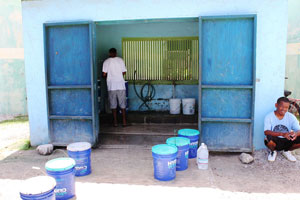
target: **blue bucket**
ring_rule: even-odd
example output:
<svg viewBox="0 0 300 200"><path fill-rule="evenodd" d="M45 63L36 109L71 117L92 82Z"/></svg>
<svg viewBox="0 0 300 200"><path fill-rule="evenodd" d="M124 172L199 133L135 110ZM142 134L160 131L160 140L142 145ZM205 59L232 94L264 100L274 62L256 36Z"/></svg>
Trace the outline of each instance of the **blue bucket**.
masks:
<svg viewBox="0 0 300 200"><path fill-rule="evenodd" d="M178 150L176 146L172 145L163 144L159 144L152 147L152 151L154 170L154 178L161 181L166 181L173 180L176 176L176 160L177 152Z"/></svg>
<svg viewBox="0 0 300 200"><path fill-rule="evenodd" d="M67 146L68 153L69 157L73 158L76 161L75 170L76 171L75 176L83 176L87 175L91 173L91 144L87 142L76 142L78 143L73 143Z"/></svg>
<svg viewBox="0 0 300 200"><path fill-rule="evenodd" d="M189 150L190 139L182 137L171 137L166 140L166 143L169 145L175 145L178 149L176 165L176 170L178 171L182 171L187 169L188 168L188 164Z"/></svg>
<svg viewBox="0 0 300 200"><path fill-rule="evenodd" d="M26 180L25 180L21 187L20 195L21 199L26 200L55 200L55 196L54 191L56 184L56 183L55 179L49 176L39 176L37 177L30 178Z"/></svg>
<svg viewBox="0 0 300 200"><path fill-rule="evenodd" d="M199 136L199 131L194 129L180 129L178 132L178 136L179 136L191 139L190 140L189 153L189 158L196 158L197 156L197 152Z"/></svg>
<svg viewBox="0 0 300 200"><path fill-rule="evenodd" d="M75 160L71 158L58 158L48 161L45 165L46 171L48 175L52 176L56 181L56 189L54 190L56 198L56 199L60 200L64 200L69 199L75 196L75 167L74 169L75 164Z"/></svg>

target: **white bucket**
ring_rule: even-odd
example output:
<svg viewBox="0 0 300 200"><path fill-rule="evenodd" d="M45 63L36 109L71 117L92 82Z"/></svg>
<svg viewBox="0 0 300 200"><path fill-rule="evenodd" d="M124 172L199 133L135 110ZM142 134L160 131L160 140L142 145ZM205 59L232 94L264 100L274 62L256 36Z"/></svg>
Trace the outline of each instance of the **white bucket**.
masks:
<svg viewBox="0 0 300 200"><path fill-rule="evenodd" d="M56 187L56 181L53 177L47 176L39 176L31 178L30 178L26 180L22 183L20 194L21 199L24 200L55 200L55 195L54 191Z"/></svg>
<svg viewBox="0 0 300 200"><path fill-rule="evenodd" d="M187 99L182 99L183 110L183 114L186 115L193 115L195 112L195 98L185 98Z"/></svg>
<svg viewBox="0 0 300 200"><path fill-rule="evenodd" d="M180 114L181 100L182 99L169 99L170 114Z"/></svg>

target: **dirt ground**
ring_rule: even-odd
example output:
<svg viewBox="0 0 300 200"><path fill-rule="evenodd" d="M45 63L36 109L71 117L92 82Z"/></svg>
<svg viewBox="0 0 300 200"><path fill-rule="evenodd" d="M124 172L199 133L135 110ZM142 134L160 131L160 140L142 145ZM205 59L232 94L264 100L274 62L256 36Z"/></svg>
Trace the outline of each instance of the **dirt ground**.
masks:
<svg viewBox="0 0 300 200"><path fill-rule="evenodd" d="M159 199L166 198L179 199L183 198L212 199L238 199L242 200L253 199L300 199L300 152L293 152L297 157L298 161L294 163L287 161L280 153L274 163L269 163L266 158L268 154L266 150L255 151L253 155L255 159L253 163L247 165L240 162L238 158L239 154L223 153L224 154L211 153L209 160L209 170L198 170L194 159L189 159L189 168L184 171L177 172L175 180L166 182L158 181L153 178L153 168L151 150L136 147L125 149L93 149L92 154L92 174L82 177L76 177L76 199L80 199L84 200L91 199L151 199L155 198ZM2 145L0 153L0 199L18 199L22 181L24 179L44 174L45 170L44 166L47 161L57 157L65 157L66 149L59 150L49 156L44 156L38 155L34 149L24 151L15 149L12 145ZM1 144L6 137L2 137L4 132L0 129ZM18 140L23 137L14 136ZM28 124L26 129L24 124L24 130L28 130ZM13 129L18 132L19 129ZM41 169L32 169L32 167Z"/></svg>

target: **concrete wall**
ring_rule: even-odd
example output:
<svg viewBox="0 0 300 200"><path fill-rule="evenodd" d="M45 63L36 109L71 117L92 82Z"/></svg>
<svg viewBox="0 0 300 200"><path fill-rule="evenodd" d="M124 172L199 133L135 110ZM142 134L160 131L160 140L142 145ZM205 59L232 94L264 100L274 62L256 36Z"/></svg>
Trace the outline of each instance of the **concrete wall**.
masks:
<svg viewBox="0 0 300 200"><path fill-rule="evenodd" d="M23 47L22 26L21 5L20 1L16 0L10 1L0 1L0 70L0 119L4 119L9 118L13 116L20 115L27 115L27 106L25 80L24 52Z"/></svg>
<svg viewBox="0 0 300 200"><path fill-rule="evenodd" d="M194 1L170 0L161 1L153 0L142 0L138 1L132 0L125 1L119 0L105 1L83 0L71 0L65 1L55 0L33 1L22 1L24 35L26 78L31 136L33 145L48 142L48 132L44 62L43 29L43 23L52 21L67 21L90 20L96 21L117 20L144 19L175 18L194 17L212 15L228 15L257 14L256 79L255 116L253 141L255 149L264 148L263 139L263 121L266 114L274 109L274 103L278 97L282 95L284 84L286 44L287 24L287 0L226 0L216 0L212 1L208 0L192 0Z"/></svg>
<svg viewBox="0 0 300 200"><path fill-rule="evenodd" d="M96 46L97 52L98 68L99 75L101 75L103 61L108 57L108 50L113 47L117 49L119 56L122 56L122 38L129 37L181 37L198 36L199 34L198 18L178 22L176 20L165 22L158 22L146 23L144 22L127 24L127 23L122 24L102 25L100 21L96 27L96 40L97 44ZM167 111L169 108L168 99L173 97L173 85L154 85L156 93L154 100L149 105L154 111ZM198 99L198 85L187 85L189 86L181 85L177 85L175 88L176 98L194 98ZM134 91L133 85L129 85L129 111L137 111L142 102L137 96ZM102 78L101 81L101 88L106 89L106 84ZM103 111L105 102L102 96L101 107ZM106 97L106 91L101 90L101 94ZM140 92L142 86L137 86L137 91ZM140 110L147 110L147 107L143 106ZM192 94L190 94L190 91L197 91Z"/></svg>
<svg viewBox="0 0 300 200"><path fill-rule="evenodd" d="M109 48L115 47L118 51L118 55L122 56L122 38L127 37L179 37L198 36L199 31L198 28L198 22L194 20L189 20L186 22L164 22L142 23L124 24L102 25L97 24L96 28L97 46L97 56L101 63L103 63L104 59L107 58Z"/></svg>
<svg viewBox="0 0 300 200"><path fill-rule="evenodd" d="M285 82L285 89L291 91L292 91L292 93L291 97L295 98L300 99L300 77L299 79L300 71L300 15L299 11L300 7L300 1L298 0L289 0L288 5L288 31L287 33L288 37L287 42L286 65L286 77L289 77L288 78Z"/></svg>

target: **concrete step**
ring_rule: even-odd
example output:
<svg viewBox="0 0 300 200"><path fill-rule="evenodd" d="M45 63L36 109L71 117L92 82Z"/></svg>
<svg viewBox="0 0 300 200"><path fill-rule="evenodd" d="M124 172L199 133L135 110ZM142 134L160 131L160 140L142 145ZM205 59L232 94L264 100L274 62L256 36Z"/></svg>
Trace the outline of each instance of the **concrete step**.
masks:
<svg viewBox="0 0 300 200"><path fill-rule="evenodd" d="M186 125L178 124L136 124L138 125L133 125L125 127L113 127L110 125L103 125L100 127L99 142L100 147L103 145L129 145L152 146L158 144L166 143L165 142L167 138L177 136L177 131L181 129L188 128L197 129L197 124L184 124Z"/></svg>
<svg viewBox="0 0 300 200"><path fill-rule="evenodd" d="M176 115L172 115L167 112L128 112L127 115L127 121L132 124L149 124L153 123L164 124L168 123L169 124L183 124L198 123L198 114L196 113L193 115L182 115L184 114ZM100 125L105 124L111 124L113 123L113 119L112 114L100 114ZM118 121L121 122L122 121L121 116L119 113L118 117Z"/></svg>
<svg viewBox="0 0 300 200"><path fill-rule="evenodd" d="M101 145L97 148L104 149L136 149L151 150L152 146L148 145L125 145L127 144L119 145L109 145L103 144Z"/></svg>

